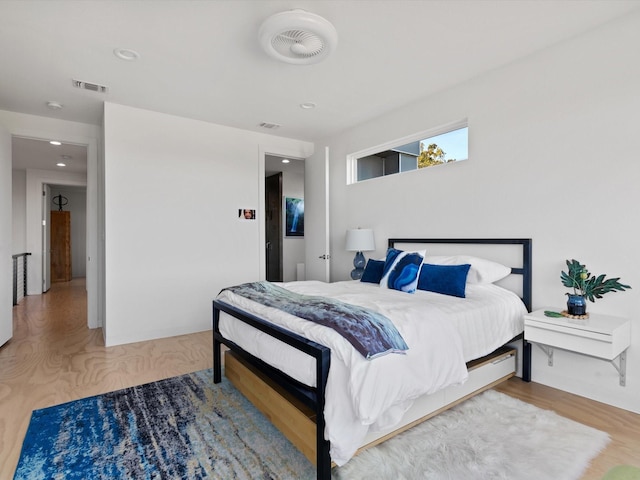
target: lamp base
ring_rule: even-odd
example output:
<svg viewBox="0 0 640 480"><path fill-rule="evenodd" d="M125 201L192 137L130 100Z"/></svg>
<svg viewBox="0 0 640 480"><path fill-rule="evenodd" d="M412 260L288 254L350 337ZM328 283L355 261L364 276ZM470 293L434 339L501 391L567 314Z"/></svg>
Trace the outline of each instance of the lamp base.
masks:
<svg viewBox="0 0 640 480"><path fill-rule="evenodd" d="M362 252L358 251L354 258L353 264L355 268L351 272L351 278L354 280L360 280L364 272L364 268L366 264L366 260Z"/></svg>
<svg viewBox="0 0 640 480"><path fill-rule="evenodd" d="M356 268L351 271L351 279L356 280L362 279L361 278L364 272L364 269L362 268Z"/></svg>

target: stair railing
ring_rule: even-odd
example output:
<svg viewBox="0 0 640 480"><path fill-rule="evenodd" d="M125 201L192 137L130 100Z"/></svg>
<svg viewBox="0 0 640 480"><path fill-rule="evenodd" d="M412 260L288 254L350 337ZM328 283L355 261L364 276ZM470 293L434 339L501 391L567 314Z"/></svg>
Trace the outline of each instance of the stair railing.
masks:
<svg viewBox="0 0 640 480"><path fill-rule="evenodd" d="M27 257L31 255L31 253L22 253L18 254L12 255L13 263L13 306L17 305L22 298L27 295Z"/></svg>

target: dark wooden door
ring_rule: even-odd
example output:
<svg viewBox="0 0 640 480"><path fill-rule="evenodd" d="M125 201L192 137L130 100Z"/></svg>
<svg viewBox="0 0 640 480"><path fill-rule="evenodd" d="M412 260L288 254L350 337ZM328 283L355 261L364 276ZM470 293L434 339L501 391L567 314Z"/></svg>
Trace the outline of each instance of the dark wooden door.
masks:
<svg viewBox="0 0 640 480"><path fill-rule="evenodd" d="M282 172L274 175L267 177L265 181L265 206L266 210L265 214L266 250L266 281L282 282L283 278L282 249L282 237L283 233L282 222Z"/></svg>
<svg viewBox="0 0 640 480"><path fill-rule="evenodd" d="M71 220L69 211L51 211L51 219L50 248L51 252L50 257L51 282L57 282L69 281L72 279L71 248Z"/></svg>

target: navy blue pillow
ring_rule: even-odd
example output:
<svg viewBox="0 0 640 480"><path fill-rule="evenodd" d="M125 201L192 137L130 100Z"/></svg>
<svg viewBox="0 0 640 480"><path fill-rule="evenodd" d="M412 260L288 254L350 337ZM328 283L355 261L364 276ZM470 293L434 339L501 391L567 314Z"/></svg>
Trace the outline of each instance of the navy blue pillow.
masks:
<svg viewBox="0 0 640 480"><path fill-rule="evenodd" d="M471 265L470 264L456 265L435 265L424 263L421 269L418 281L417 289L458 297L465 298L465 288L467 275Z"/></svg>
<svg viewBox="0 0 640 480"><path fill-rule="evenodd" d="M360 281L362 282L373 283L379 284L382 277L385 264L385 261L380 260L368 259L366 266Z"/></svg>

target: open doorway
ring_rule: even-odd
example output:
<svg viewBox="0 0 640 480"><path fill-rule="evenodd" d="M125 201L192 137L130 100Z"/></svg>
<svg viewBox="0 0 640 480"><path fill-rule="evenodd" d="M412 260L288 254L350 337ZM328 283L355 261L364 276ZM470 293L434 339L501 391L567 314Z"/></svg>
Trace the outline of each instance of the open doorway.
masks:
<svg viewBox="0 0 640 480"><path fill-rule="evenodd" d="M290 225L287 229L286 204L287 199L296 201L296 205L304 204L304 173L305 165L304 160L268 154L265 157L265 220L266 280L271 281L285 281L305 280L305 263L304 217L297 219L296 231L292 233Z"/></svg>
<svg viewBox="0 0 640 480"><path fill-rule="evenodd" d="M72 277L87 277L87 146L63 142L53 143L49 140L22 137L13 135L12 140L12 180L13 248L16 253L30 252L28 272L29 295L48 291L51 283L51 211L58 211L60 207L54 203L56 198L64 198L62 209L68 212L72 209L71 215L69 243L69 266Z"/></svg>
<svg viewBox="0 0 640 480"><path fill-rule="evenodd" d="M48 258L43 259L43 270L48 267L48 273L45 277L46 281L45 291L49 289L51 282L66 282L74 278L86 278L86 239L86 187L65 185L47 185L47 189L49 201L47 206L43 206L43 214L48 217L46 235L48 239Z"/></svg>
<svg viewBox="0 0 640 480"><path fill-rule="evenodd" d="M265 234L266 242L265 246L266 254L266 280L272 282L283 282L283 263L282 259L283 249L282 222L282 180L283 176L282 172L277 172L266 176L265 183Z"/></svg>

